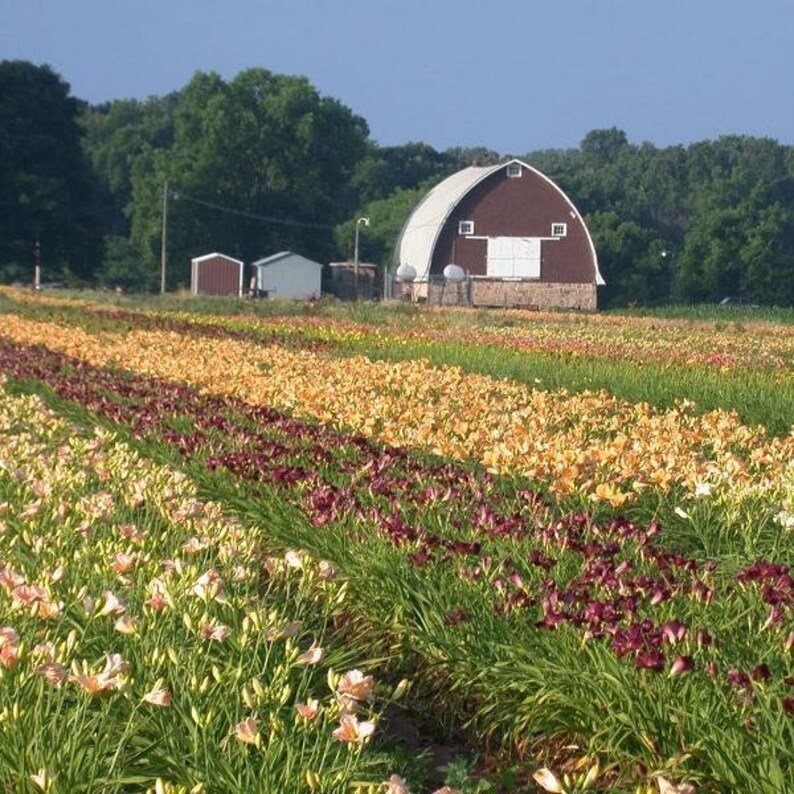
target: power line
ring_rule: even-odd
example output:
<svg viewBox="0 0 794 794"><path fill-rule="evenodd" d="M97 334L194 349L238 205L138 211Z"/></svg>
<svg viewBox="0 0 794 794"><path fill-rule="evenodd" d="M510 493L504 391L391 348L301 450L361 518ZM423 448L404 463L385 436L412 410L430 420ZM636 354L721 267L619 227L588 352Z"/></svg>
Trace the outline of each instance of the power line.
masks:
<svg viewBox="0 0 794 794"><path fill-rule="evenodd" d="M271 223L299 227L323 229L331 229L336 228L332 225L310 222L299 221L291 219L275 218L271 216L266 216L235 209L192 197L181 192L173 191L169 193L175 200L185 200L220 211L239 216L251 219L265 221Z"/></svg>

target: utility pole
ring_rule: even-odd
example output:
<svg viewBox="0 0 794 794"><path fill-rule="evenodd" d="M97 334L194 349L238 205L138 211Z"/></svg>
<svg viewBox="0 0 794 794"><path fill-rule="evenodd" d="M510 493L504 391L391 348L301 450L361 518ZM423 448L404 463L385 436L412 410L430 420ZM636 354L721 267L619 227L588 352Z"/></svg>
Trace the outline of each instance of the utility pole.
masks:
<svg viewBox="0 0 794 794"><path fill-rule="evenodd" d="M167 179L164 184L163 195L162 218L161 247L160 284L160 294L165 294L166 289L167 235L167 212L168 184Z"/></svg>
<svg viewBox="0 0 794 794"><path fill-rule="evenodd" d="M359 229L361 224L368 226L370 225L370 219L367 217L362 217L357 219L355 226L354 259L354 298L357 302L359 298Z"/></svg>

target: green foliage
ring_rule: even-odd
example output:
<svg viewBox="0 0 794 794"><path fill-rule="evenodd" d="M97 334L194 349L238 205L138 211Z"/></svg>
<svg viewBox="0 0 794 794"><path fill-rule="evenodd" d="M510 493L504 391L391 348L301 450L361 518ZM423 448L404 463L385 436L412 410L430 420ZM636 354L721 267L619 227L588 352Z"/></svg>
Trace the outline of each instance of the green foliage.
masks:
<svg viewBox="0 0 794 794"><path fill-rule="evenodd" d="M186 283L190 258L216 249L248 261L279 250L290 249L319 260L328 259L332 249L331 228L353 208L346 198L353 168L363 155L367 131L366 123L335 100L320 95L305 78L277 75L263 69L248 69L227 82L215 74L197 73L177 98L173 119L173 144L166 149L145 148L135 159L131 169L132 201L129 206L133 241L148 251L150 261L158 256L163 183L169 182L175 199L169 206L169 258L179 264L170 270L170 283Z"/></svg>
<svg viewBox="0 0 794 794"><path fill-rule="evenodd" d="M98 212L96 182L80 146L79 101L70 95L68 85L48 66L39 66L23 61L1 61L0 66L0 234L0 266L7 277L18 277L20 271L32 268L34 242L40 239L43 280L55 280L66 267L78 277L89 277L99 257L101 238L97 225Z"/></svg>
<svg viewBox="0 0 794 794"><path fill-rule="evenodd" d="M115 236L107 236L105 240L104 256L101 269L98 274L98 281L103 287L116 288L131 292L153 292L159 285L159 272L154 268L146 263L139 249L126 238Z"/></svg>

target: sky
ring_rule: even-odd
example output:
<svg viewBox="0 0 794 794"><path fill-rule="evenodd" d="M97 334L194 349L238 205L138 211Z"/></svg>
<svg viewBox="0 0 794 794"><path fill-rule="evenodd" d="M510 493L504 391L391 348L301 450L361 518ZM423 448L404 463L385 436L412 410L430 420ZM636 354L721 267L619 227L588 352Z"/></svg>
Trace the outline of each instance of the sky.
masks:
<svg viewBox="0 0 794 794"><path fill-rule="evenodd" d="M367 121L372 139L383 147L421 140L437 149L483 146L504 155L577 147L590 130L617 127L625 131L631 143L649 142L660 148L735 134L768 137L794 145L794 0L403 0L0 0L0 58L50 65L71 87L72 94L93 104L115 99L158 96L183 88L196 71L216 72L228 80L246 68L262 67L277 73L306 76L321 94L335 98Z"/></svg>

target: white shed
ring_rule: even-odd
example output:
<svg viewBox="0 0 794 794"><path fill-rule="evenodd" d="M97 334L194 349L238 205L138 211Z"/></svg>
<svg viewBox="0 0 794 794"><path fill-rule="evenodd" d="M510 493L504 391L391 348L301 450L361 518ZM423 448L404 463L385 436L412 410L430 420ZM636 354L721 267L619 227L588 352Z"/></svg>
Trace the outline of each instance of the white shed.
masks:
<svg viewBox="0 0 794 794"><path fill-rule="evenodd" d="M308 299L312 297L320 297L321 287L322 264L290 251L284 251L253 262L255 290L261 295L278 299Z"/></svg>

